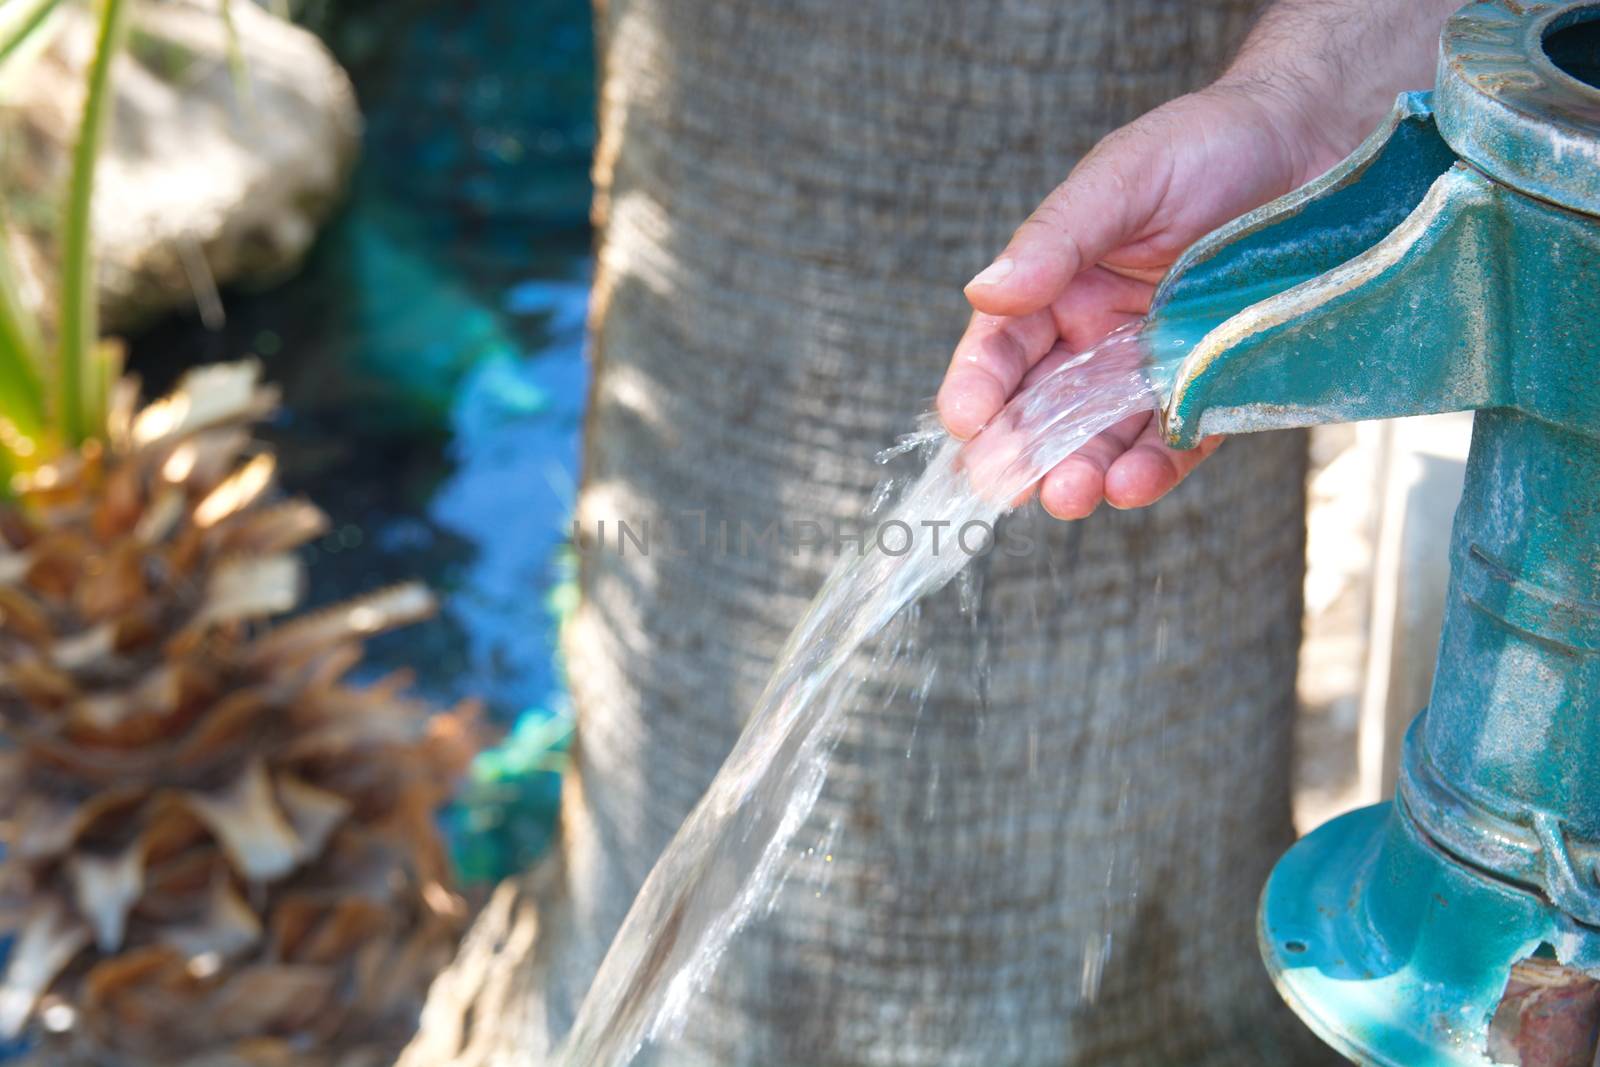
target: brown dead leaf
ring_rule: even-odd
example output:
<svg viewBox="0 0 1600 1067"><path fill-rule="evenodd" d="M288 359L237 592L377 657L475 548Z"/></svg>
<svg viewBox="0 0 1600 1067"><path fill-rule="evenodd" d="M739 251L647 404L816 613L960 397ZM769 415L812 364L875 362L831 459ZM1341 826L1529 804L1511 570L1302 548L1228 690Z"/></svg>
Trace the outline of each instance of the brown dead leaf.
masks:
<svg viewBox="0 0 1600 1067"><path fill-rule="evenodd" d="M303 1042L296 1042L274 1037L260 1037L240 1040L226 1048L206 1052L195 1058L185 1060L179 1067L322 1067L320 1056L308 1056Z"/></svg>
<svg viewBox="0 0 1600 1067"><path fill-rule="evenodd" d="M192 848L159 864L147 860L146 891L135 912L138 916L157 925L180 924L190 921L207 907L212 889L218 879L232 876L232 869L213 843L207 840L203 847Z"/></svg>
<svg viewBox="0 0 1600 1067"><path fill-rule="evenodd" d="M363 943L400 925L399 917L378 902L359 897L345 897L337 902L310 934L303 939L290 959L294 962L333 965L352 953Z"/></svg>
<svg viewBox="0 0 1600 1067"><path fill-rule="evenodd" d="M199 922L166 928L161 934L161 940L178 951L191 963L210 960L219 961L235 958L257 943L262 935L262 924L254 911L238 893L227 876L214 879L205 914ZM204 969L212 969L215 964L207 963Z"/></svg>
<svg viewBox="0 0 1600 1067"><path fill-rule="evenodd" d="M56 856L67 852L81 835L99 820L127 812L144 798L144 790L131 787L104 791L82 801L53 797L37 792L29 794L22 802L16 816L19 833L13 844L18 857L35 860Z"/></svg>
<svg viewBox="0 0 1600 1067"><path fill-rule="evenodd" d="M197 367L186 373L173 393L148 405L133 418L130 439L134 448L146 448L159 443L178 439L221 424L256 420L276 407L276 391L260 386L260 365L256 360Z"/></svg>
<svg viewBox="0 0 1600 1067"><path fill-rule="evenodd" d="M98 546L77 531L65 531L56 533L37 544L32 553L25 581L28 587L37 594L65 601L71 597L77 586L85 562L96 554Z"/></svg>
<svg viewBox="0 0 1600 1067"><path fill-rule="evenodd" d="M225 696L205 714L180 744L173 757L173 766L188 770L203 767L215 762L236 757L240 746L254 731L260 719L274 710L263 691L252 688L235 690Z"/></svg>
<svg viewBox="0 0 1600 1067"><path fill-rule="evenodd" d="M334 644L302 661L303 667L304 689L311 693L333 688L362 660L364 648L357 642L343 642ZM279 670L287 674L288 668L287 663ZM296 711L305 702L296 702Z"/></svg>
<svg viewBox="0 0 1600 1067"><path fill-rule="evenodd" d="M186 508L185 496L181 490L171 487L164 487L159 489L134 528L132 536L138 544L148 547L164 541L172 532L182 518Z"/></svg>
<svg viewBox="0 0 1600 1067"><path fill-rule="evenodd" d="M269 555L289 551L325 533L329 525L327 515L307 500L289 500L274 506L259 508L229 524L217 537L218 551Z"/></svg>
<svg viewBox="0 0 1600 1067"><path fill-rule="evenodd" d="M349 814L352 807L351 802L339 795L313 786L289 775L278 775L277 780L278 799L301 843L299 858L305 860L320 854L332 834Z"/></svg>
<svg viewBox="0 0 1600 1067"><path fill-rule="evenodd" d="M93 501L90 528L96 537L106 543L129 532L137 522L144 506L144 497L142 472L133 464L123 464L110 470Z"/></svg>
<svg viewBox="0 0 1600 1067"><path fill-rule="evenodd" d="M206 836L205 825L195 816L181 797L167 792L154 798L144 813L144 827L141 837L147 861L151 865L162 864L183 853Z"/></svg>
<svg viewBox="0 0 1600 1067"><path fill-rule="evenodd" d="M69 672L79 672L109 659L115 652L115 629L109 624L102 623L77 633L58 638L51 647L51 656L57 666Z"/></svg>
<svg viewBox="0 0 1600 1067"><path fill-rule="evenodd" d="M252 445L252 437L247 429L237 426L225 426L202 432L187 439L174 449L162 465L162 475L167 481L182 485L192 496L203 495L236 469L239 459Z"/></svg>
<svg viewBox="0 0 1600 1067"><path fill-rule="evenodd" d="M437 772L446 779L453 780L466 773L477 754L484 746L486 738L482 703L475 700L464 700L448 711L436 714L427 720L425 746L429 758Z"/></svg>
<svg viewBox="0 0 1600 1067"><path fill-rule="evenodd" d="M130 988L149 987L184 980L184 969L182 957L171 949L160 946L152 946L134 950L96 963L89 971L84 982L85 1004L91 1008L101 1006Z"/></svg>
<svg viewBox="0 0 1600 1067"><path fill-rule="evenodd" d="M55 899L44 899L31 914L12 949L3 981L0 985L0 1035L13 1039L21 1031L39 998L71 960L90 943L90 932L82 922L71 916Z"/></svg>
<svg viewBox="0 0 1600 1067"><path fill-rule="evenodd" d="M270 488L276 468L276 461L272 454L265 452L257 455L222 481L195 506L192 516L195 526L201 530L216 526L228 518L249 508Z"/></svg>
<svg viewBox="0 0 1600 1067"><path fill-rule="evenodd" d="M365 1018L404 1021L413 1019L431 982L450 962L456 942L457 925L425 921L399 942L373 941L362 947L356 961L357 986L360 990L360 1002L357 1011Z"/></svg>
<svg viewBox="0 0 1600 1067"><path fill-rule="evenodd" d="M366 690L341 686L334 689L304 694L293 709L298 734L285 750L285 759L303 759L392 746L401 747L418 743L423 733L428 710L420 702L395 698L383 699Z"/></svg>
<svg viewBox="0 0 1600 1067"><path fill-rule="evenodd" d="M252 657L258 666L264 667L284 662L294 662L336 643L369 637L380 632L419 621L432 615L438 605L431 593L419 583L407 583L370 594L279 626L256 642Z"/></svg>
<svg viewBox="0 0 1600 1067"><path fill-rule="evenodd" d="M196 621L197 627L245 619L256 619L289 611L299 602L303 578L302 569L297 559L287 555L264 557L243 557L222 563L211 574L204 603Z"/></svg>
<svg viewBox="0 0 1600 1067"><path fill-rule="evenodd" d="M73 739L89 743L130 746L153 741L163 733L160 722L177 708L182 696L182 678L176 666L159 662L135 682L87 695L75 703L70 720ZM125 729L134 718L156 720L137 725L133 730Z"/></svg>
<svg viewBox="0 0 1600 1067"><path fill-rule="evenodd" d="M136 841L118 854L106 857L75 853L67 861L66 868L78 913L88 921L94 933L96 948L103 953L113 952L121 947L129 913L143 891L144 877L144 850L142 842Z"/></svg>
<svg viewBox="0 0 1600 1067"><path fill-rule="evenodd" d="M94 1063L117 1062L132 1058L147 1063L173 1063L171 1040L205 1018L204 987L189 971L179 954L159 944L139 949L95 963L85 978L79 1003L82 1009L76 1035L106 1047L99 1050L85 1049L85 1058Z"/></svg>
<svg viewBox="0 0 1600 1067"><path fill-rule="evenodd" d="M27 553L13 549L7 545L2 537L0 537L0 584L10 586L19 583L24 579L29 563L29 558Z"/></svg>
<svg viewBox="0 0 1600 1067"><path fill-rule="evenodd" d="M128 539L117 545L87 568L83 579L75 593L78 610L85 619L96 622L105 622L134 609L148 593L144 572L145 547Z"/></svg>
<svg viewBox="0 0 1600 1067"><path fill-rule="evenodd" d="M211 1000L209 1014L217 1028L226 1036L241 1037L268 1032L291 1032L308 1027L333 1001L339 975L333 969L313 966L263 964L245 968L229 979Z"/></svg>
<svg viewBox="0 0 1600 1067"><path fill-rule="evenodd" d="M15 585L7 583L0 585L0 632L12 634L33 645L43 647L52 640L53 633L42 607L37 601Z"/></svg>
<svg viewBox="0 0 1600 1067"><path fill-rule="evenodd" d="M132 421L140 402L140 378L134 374L125 374L113 383L108 401L106 424L107 439L118 449L127 447Z"/></svg>
<svg viewBox="0 0 1600 1067"><path fill-rule="evenodd" d="M165 764L165 753L159 750L119 748L78 744L60 735L40 730L18 730L17 741L27 754L30 763L69 775L83 784L90 784L102 789L119 789L122 783L146 780Z"/></svg>
<svg viewBox="0 0 1600 1067"><path fill-rule="evenodd" d="M37 709L54 709L73 698L78 692L78 686L69 673L45 662L39 656L23 654L12 657L12 661L4 666L4 684L21 696L28 704Z"/></svg>
<svg viewBox="0 0 1600 1067"><path fill-rule="evenodd" d="M296 892L287 895L277 902L272 911L267 942L268 957L276 961L295 962L304 940L327 913L331 905L332 893L317 894Z"/></svg>
<svg viewBox="0 0 1600 1067"><path fill-rule="evenodd" d="M277 804L269 777L262 763L258 760L251 763L245 773L226 791L213 794L190 792L184 794L191 808L217 836L232 863L241 876L252 881L272 881L292 871L301 857L303 845Z"/></svg>

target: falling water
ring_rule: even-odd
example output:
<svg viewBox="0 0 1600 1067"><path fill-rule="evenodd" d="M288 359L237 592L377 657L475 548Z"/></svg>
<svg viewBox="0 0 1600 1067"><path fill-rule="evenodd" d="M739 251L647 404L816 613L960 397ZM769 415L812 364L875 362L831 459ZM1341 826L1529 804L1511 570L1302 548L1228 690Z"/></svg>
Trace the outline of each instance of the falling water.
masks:
<svg viewBox="0 0 1600 1067"><path fill-rule="evenodd" d="M788 840L803 826L821 790L828 758L851 687L843 668L854 652L908 604L948 583L972 556L950 544L965 529L970 544L991 536L996 521L1048 471L1099 433L1133 414L1155 408L1157 393L1176 364L1183 342L1174 340L1158 353L1137 328L1128 326L1082 354L1053 353L1058 363L1021 391L979 435L965 443L939 435L913 435L900 450L938 437L925 470L886 510L863 555L843 557L789 638L734 750L645 881L584 999L563 1052L564 1067L624 1067L645 1044L680 1023L730 938L771 892ZM916 534L943 522L944 544Z"/></svg>

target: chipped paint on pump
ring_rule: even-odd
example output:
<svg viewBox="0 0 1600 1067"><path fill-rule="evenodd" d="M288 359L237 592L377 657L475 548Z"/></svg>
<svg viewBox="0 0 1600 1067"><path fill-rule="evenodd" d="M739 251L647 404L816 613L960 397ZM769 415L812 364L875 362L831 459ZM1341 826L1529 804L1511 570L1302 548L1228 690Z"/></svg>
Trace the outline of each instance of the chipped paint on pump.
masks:
<svg viewBox="0 0 1600 1067"><path fill-rule="evenodd" d="M1452 571L1434 690L1407 737L1398 800L1337 818L1302 841L1282 859L1264 891L1258 935L1277 987L1313 1029L1348 1058L1383 1067L1482 1067L1491 1063L1487 1032L1514 966L1547 945L1563 965L1600 972L1600 387L1600 76L1600 1L1474 4L1451 18L1443 34L1436 92L1403 95L1387 121L1348 160L1323 178L1219 230L1186 253L1159 287L1149 328L1189 347L1162 413L1171 442L1189 447L1206 435L1455 410L1477 410L1465 489L1452 536Z"/></svg>

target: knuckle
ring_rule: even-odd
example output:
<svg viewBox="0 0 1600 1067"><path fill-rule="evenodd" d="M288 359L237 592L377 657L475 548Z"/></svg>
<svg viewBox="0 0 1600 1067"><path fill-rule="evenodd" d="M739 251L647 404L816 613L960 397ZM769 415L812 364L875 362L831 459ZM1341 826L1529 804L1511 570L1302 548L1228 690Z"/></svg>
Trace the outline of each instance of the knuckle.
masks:
<svg viewBox="0 0 1600 1067"><path fill-rule="evenodd" d="M1019 226L1015 235L1017 240L1030 240L1054 238L1062 231L1065 221L1064 212L1051 201L1046 201L1034 210Z"/></svg>
<svg viewBox="0 0 1600 1067"><path fill-rule="evenodd" d="M975 353L978 364L1004 382L1014 383L1020 377L1025 360L1023 346L1008 328L1003 328L988 334L981 339Z"/></svg>

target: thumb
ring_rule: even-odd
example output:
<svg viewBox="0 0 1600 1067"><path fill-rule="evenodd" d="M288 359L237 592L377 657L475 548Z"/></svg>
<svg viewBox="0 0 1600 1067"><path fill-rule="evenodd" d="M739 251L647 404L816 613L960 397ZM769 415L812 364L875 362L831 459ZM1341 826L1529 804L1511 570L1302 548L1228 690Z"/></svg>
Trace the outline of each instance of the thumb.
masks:
<svg viewBox="0 0 1600 1067"><path fill-rule="evenodd" d="M1141 236L1165 194L1172 167L1171 144L1155 114L1146 117L1106 137L1040 205L1016 231L999 257L967 284L965 292L974 309L992 315L1017 316L1033 312L1055 301L1077 275Z"/></svg>

